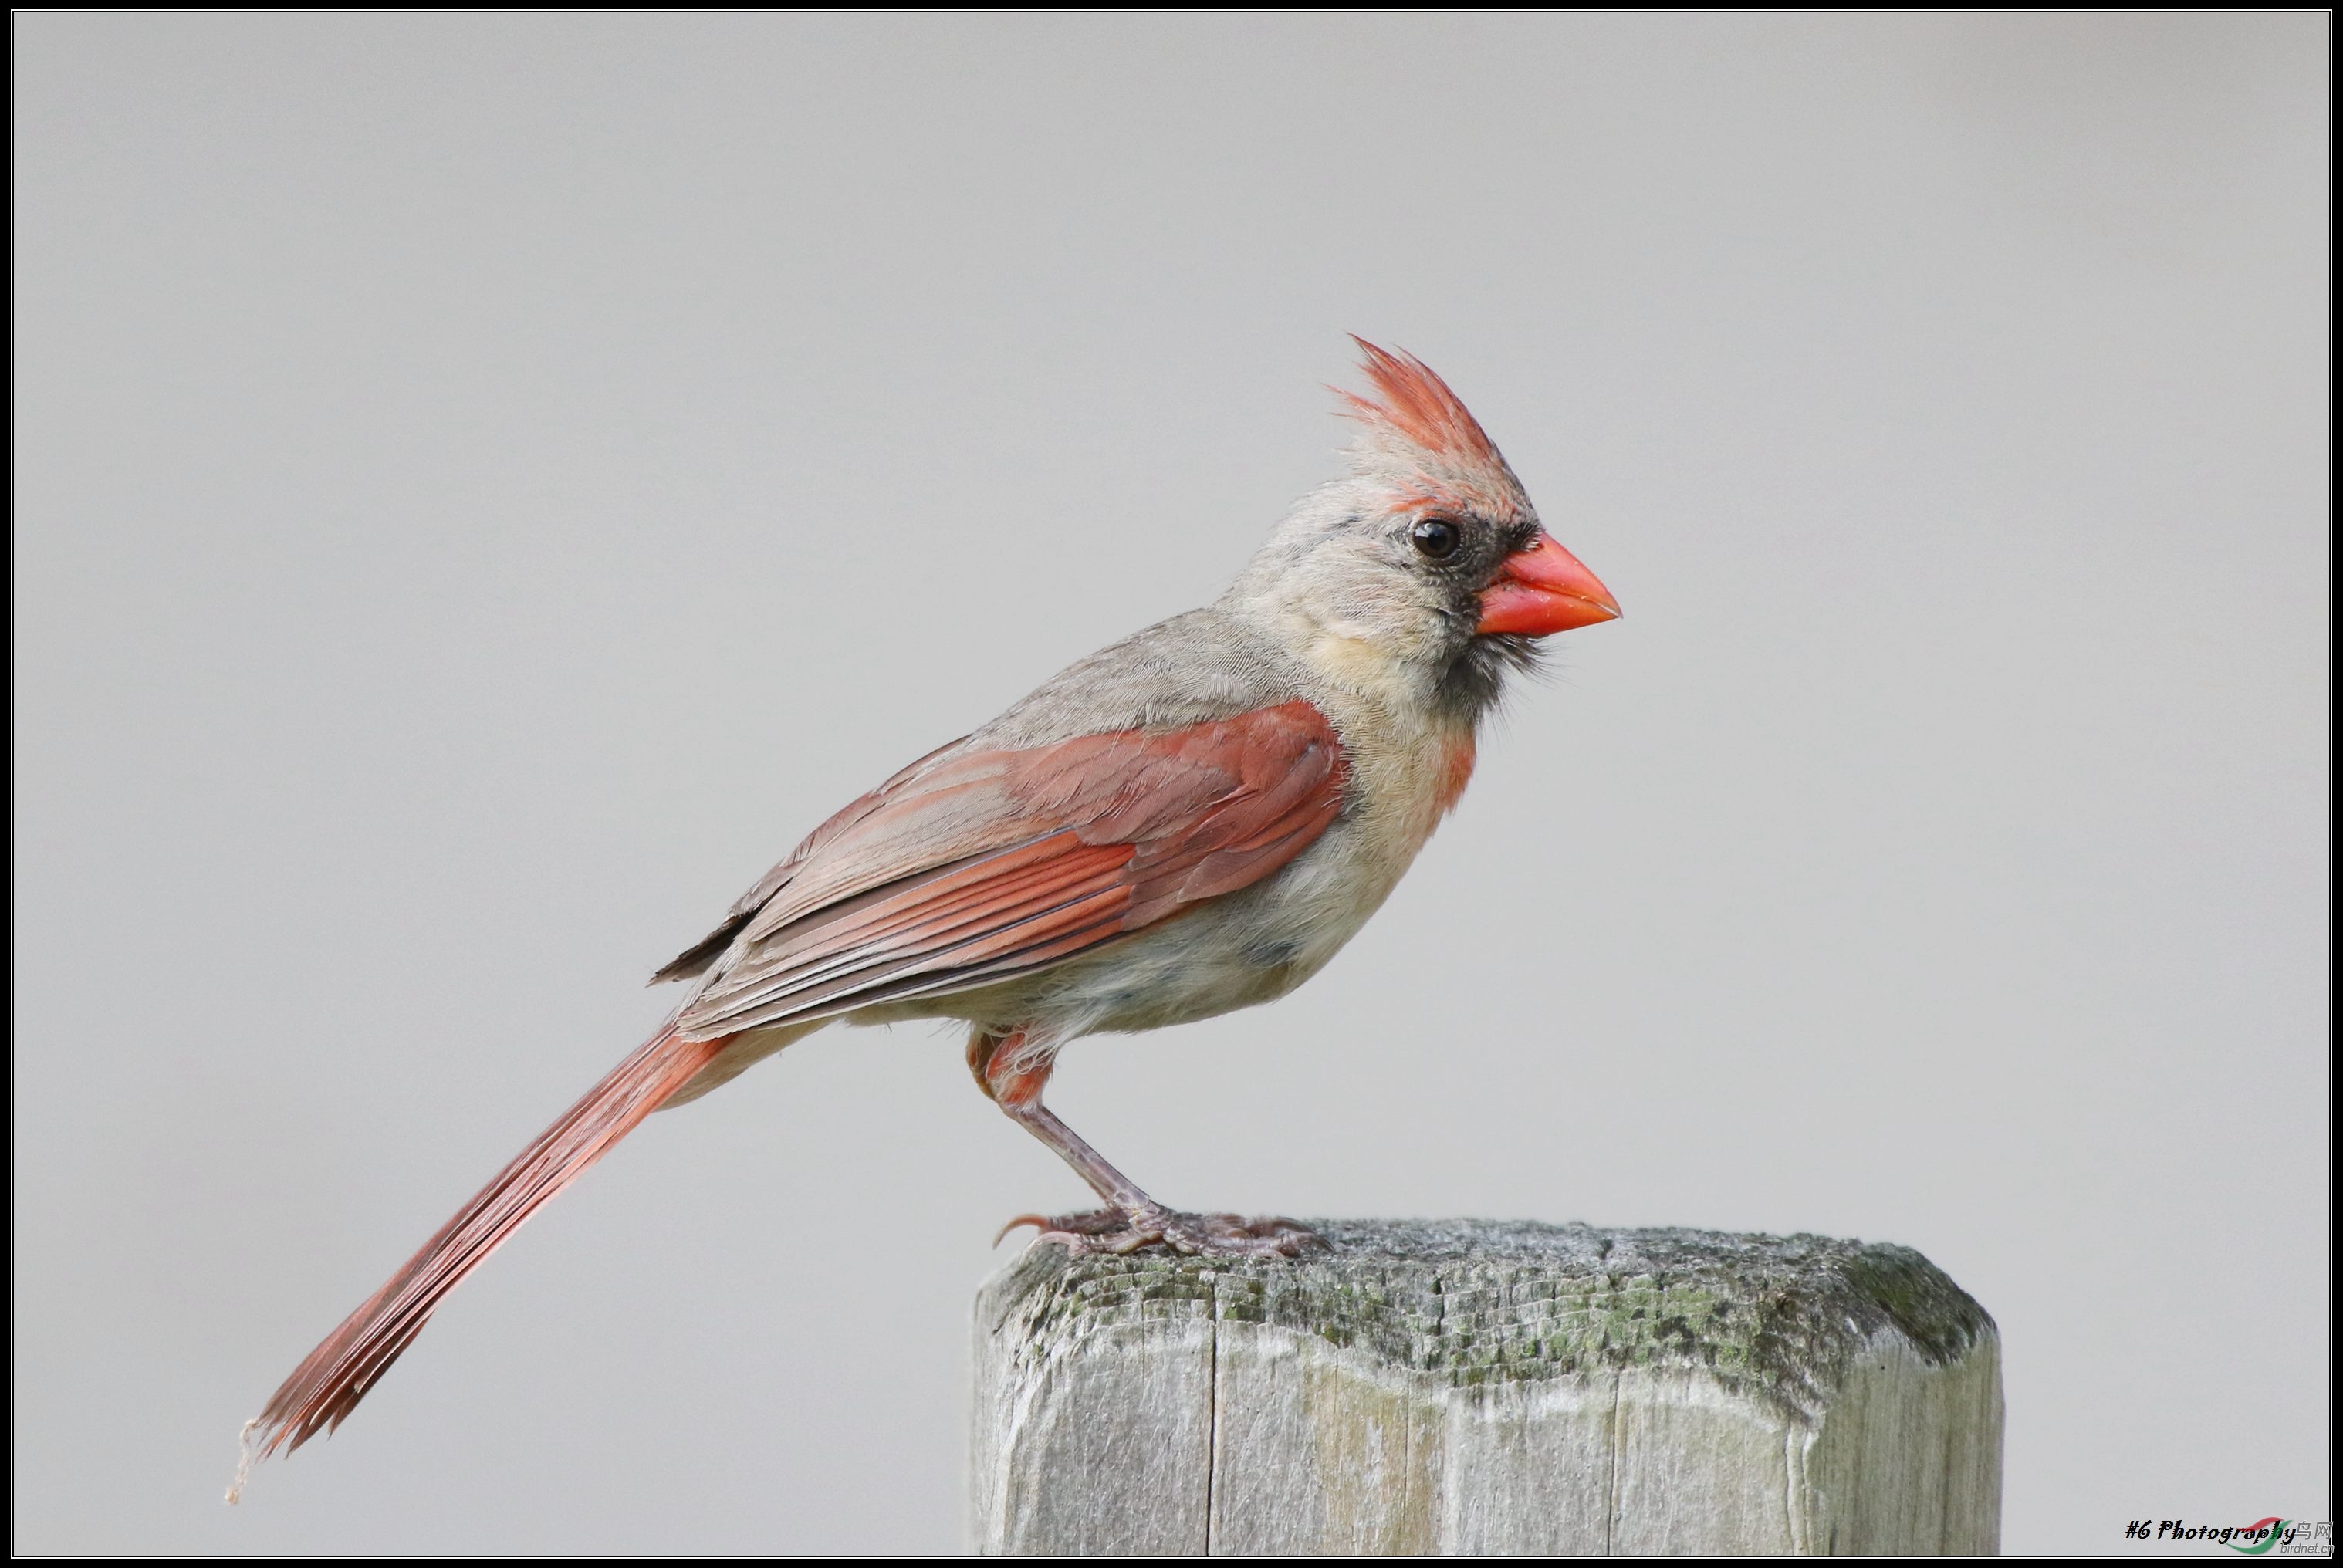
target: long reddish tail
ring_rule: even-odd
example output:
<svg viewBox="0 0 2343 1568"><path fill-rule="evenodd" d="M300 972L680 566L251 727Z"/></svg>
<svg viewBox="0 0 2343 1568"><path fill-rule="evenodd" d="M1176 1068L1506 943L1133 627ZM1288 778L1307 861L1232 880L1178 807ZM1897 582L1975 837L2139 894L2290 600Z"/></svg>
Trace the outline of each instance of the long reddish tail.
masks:
<svg viewBox="0 0 2343 1568"><path fill-rule="evenodd" d="M486 1186L387 1282L312 1351L246 1430L246 1463L228 1496L233 1503L251 1461L297 1448L323 1429L329 1432L341 1422L419 1332L441 1299L511 1236L542 1204L573 1182L617 1142L708 1064L732 1037L683 1040L669 1028L656 1035L600 1081Z"/></svg>

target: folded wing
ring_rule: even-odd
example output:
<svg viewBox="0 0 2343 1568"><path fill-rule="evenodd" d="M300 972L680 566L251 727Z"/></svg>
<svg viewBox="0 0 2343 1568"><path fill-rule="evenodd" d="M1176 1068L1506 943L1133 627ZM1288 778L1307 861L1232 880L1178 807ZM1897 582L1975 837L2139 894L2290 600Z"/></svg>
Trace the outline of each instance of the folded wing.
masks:
<svg viewBox="0 0 2343 1568"><path fill-rule="evenodd" d="M922 761L834 817L745 899L728 925L663 973L709 961L709 975L677 1020L679 1033L698 1040L834 1015L864 1006L971 989L1046 966L1269 876L1312 844L1341 810L1347 772L1340 742L1329 722L1307 702L1294 701L1182 729L1099 733L1025 749L948 752Z"/></svg>

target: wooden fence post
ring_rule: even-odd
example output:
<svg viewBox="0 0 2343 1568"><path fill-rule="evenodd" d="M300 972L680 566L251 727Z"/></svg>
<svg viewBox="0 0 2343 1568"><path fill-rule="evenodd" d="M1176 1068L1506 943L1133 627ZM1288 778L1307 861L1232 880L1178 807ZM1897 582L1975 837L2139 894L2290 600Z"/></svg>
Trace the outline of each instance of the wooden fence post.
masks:
<svg viewBox="0 0 2343 1568"><path fill-rule="evenodd" d="M1124 1258L1075 1258L1038 1244L988 1282L976 1301L970 1513L974 1546L984 1553L1991 1553L1997 1550L2003 1414L1996 1332L1990 1317L1946 1276L1909 1248L1825 1239L1470 1221L1313 1222L1333 1249L1295 1262L1188 1260L1153 1250Z"/></svg>

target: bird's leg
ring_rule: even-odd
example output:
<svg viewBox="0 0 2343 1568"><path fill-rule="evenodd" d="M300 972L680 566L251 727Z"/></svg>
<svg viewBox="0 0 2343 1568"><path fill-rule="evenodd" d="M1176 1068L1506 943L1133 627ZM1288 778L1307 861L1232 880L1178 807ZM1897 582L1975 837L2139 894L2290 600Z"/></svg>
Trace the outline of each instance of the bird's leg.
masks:
<svg viewBox="0 0 2343 1568"><path fill-rule="evenodd" d="M1157 1242L1191 1255L1292 1256L1325 1242L1292 1220L1180 1212L1160 1204L1109 1162L1042 1103L1041 1096L1053 1067L1053 1052L1026 1050L1023 1031L998 1037L979 1030L971 1036L967 1059L979 1085L1012 1119L1061 1156L1110 1206L1101 1211L1052 1217L1030 1214L1012 1219L1001 1232L1028 1222L1040 1229L1039 1240L1058 1243L1077 1253L1128 1253Z"/></svg>

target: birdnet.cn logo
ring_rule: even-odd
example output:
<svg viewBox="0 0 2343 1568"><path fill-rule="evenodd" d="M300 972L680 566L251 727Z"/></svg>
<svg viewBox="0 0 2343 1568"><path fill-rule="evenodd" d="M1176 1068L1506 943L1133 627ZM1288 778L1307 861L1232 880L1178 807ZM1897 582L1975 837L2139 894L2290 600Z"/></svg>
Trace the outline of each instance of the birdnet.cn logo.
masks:
<svg viewBox="0 0 2343 1568"><path fill-rule="evenodd" d="M2125 1532L2126 1539L2202 1542L2221 1544L2244 1555L2331 1557L2334 1552L2331 1522L2310 1522L2270 1516L2244 1526L2223 1526L2190 1523L2184 1520L2137 1520L2129 1522Z"/></svg>

